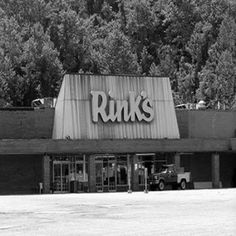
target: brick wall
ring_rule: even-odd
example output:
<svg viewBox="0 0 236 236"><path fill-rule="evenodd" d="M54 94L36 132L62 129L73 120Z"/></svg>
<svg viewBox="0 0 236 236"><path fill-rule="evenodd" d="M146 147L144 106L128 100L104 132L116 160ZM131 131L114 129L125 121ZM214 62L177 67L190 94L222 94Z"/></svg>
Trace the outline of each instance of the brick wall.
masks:
<svg viewBox="0 0 236 236"><path fill-rule="evenodd" d="M192 154L187 154L181 155L181 161L180 166L185 168L186 173L187 172L191 172L191 177L193 182L209 181L213 181L210 179L212 178L211 171L211 153L194 153Z"/></svg>
<svg viewBox="0 0 236 236"><path fill-rule="evenodd" d="M207 110L203 111L199 110L176 110L177 119L181 138L231 138L236 137L236 111L225 111ZM0 110L0 139L23 139L46 138L51 138L52 134L54 118L54 109L51 109L47 109L31 110L24 110L20 109L12 110Z"/></svg>
<svg viewBox="0 0 236 236"><path fill-rule="evenodd" d="M6 156L0 156L0 194L19 194L38 193L38 183L42 181L42 157L38 156L26 155L10 155Z"/></svg>
<svg viewBox="0 0 236 236"><path fill-rule="evenodd" d="M0 110L0 139L23 139L46 138L51 138L52 134L54 115L54 109L50 109L28 110L19 110Z"/></svg>
<svg viewBox="0 0 236 236"><path fill-rule="evenodd" d="M176 112L180 133L180 138L232 138L236 136L236 111L226 111L208 110L202 111L204 110L177 110Z"/></svg>
<svg viewBox="0 0 236 236"><path fill-rule="evenodd" d="M236 153L220 153L220 180L222 183L223 187L227 188L232 187L236 187L236 166Z"/></svg>
<svg viewBox="0 0 236 236"><path fill-rule="evenodd" d="M185 171L190 171L193 182L199 182L212 181L212 179L211 172L212 174L211 165L211 153L195 153L193 154L189 154L181 155L181 166L185 168ZM236 174L236 153L220 153L220 180L222 184L222 187L225 188L236 187L236 179L234 179Z"/></svg>
<svg viewBox="0 0 236 236"><path fill-rule="evenodd" d="M180 134L180 138L187 138L189 135L189 111L185 110L176 110L176 114L177 120L178 125Z"/></svg>

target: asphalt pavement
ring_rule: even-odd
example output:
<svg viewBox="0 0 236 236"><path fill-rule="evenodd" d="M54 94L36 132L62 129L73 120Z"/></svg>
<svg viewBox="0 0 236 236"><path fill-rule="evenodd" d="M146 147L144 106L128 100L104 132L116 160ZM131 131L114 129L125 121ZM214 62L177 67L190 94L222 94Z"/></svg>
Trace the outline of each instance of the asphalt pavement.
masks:
<svg viewBox="0 0 236 236"><path fill-rule="evenodd" d="M40 195L26 195L0 196L0 235L25 235L77 235L148 235L220 235L218 236L236 235L236 189L211 189L213 190L159 191L146 193L140 192L134 192L130 194L125 192L121 193L60 194Z"/></svg>

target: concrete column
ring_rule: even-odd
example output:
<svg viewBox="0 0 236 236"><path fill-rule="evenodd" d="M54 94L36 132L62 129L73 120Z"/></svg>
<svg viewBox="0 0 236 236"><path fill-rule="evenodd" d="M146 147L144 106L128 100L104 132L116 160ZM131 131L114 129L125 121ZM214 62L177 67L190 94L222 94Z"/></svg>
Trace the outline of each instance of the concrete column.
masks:
<svg viewBox="0 0 236 236"><path fill-rule="evenodd" d="M45 154L42 158L42 169L43 177L42 175L43 187L43 193L50 193L50 156L46 155Z"/></svg>
<svg viewBox="0 0 236 236"><path fill-rule="evenodd" d="M174 158L173 162L175 165L177 170L178 169L180 168L180 163L181 157L179 153L175 153L174 157L173 160Z"/></svg>
<svg viewBox="0 0 236 236"><path fill-rule="evenodd" d="M212 187L215 188L219 188L220 186L220 164L219 160L220 158L218 153L213 153L212 156L211 160L212 166Z"/></svg>
<svg viewBox="0 0 236 236"><path fill-rule="evenodd" d="M134 155L129 158L133 159L131 160L132 166L132 190L135 191L139 191L139 183L138 168L138 156L136 155Z"/></svg>
<svg viewBox="0 0 236 236"><path fill-rule="evenodd" d="M95 156L92 155L87 158L89 158L88 161L88 178L89 192L96 192L96 180L95 165Z"/></svg>
<svg viewBox="0 0 236 236"><path fill-rule="evenodd" d="M127 170L128 186L128 193L131 193L132 191L132 164L130 155L128 153L127 158Z"/></svg>

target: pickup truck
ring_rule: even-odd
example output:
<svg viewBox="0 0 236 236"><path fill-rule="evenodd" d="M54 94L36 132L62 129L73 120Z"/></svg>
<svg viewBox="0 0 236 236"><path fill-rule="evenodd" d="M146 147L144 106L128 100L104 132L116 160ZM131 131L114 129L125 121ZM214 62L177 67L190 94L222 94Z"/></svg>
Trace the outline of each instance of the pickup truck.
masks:
<svg viewBox="0 0 236 236"><path fill-rule="evenodd" d="M184 172L184 168L179 168L177 171L174 164L171 164L167 165L163 165L160 171L160 172L152 174L149 178L149 185L151 190L157 190L155 189L164 190L166 184L167 185L172 185L172 189L173 187L174 189L179 187L183 190L186 189L187 185L190 181L190 172Z"/></svg>

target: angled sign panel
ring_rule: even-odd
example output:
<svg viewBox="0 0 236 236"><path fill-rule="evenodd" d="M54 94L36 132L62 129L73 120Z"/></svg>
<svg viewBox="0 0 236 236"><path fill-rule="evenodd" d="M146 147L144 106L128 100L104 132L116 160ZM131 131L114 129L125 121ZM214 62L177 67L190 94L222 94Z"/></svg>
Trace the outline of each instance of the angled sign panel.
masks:
<svg viewBox="0 0 236 236"><path fill-rule="evenodd" d="M127 76L89 75L80 74L82 75L65 75L56 104L55 113L53 135L53 139L63 139L67 138L72 139L160 139L165 138L174 139L179 138L179 133L169 79L167 78Z"/></svg>

